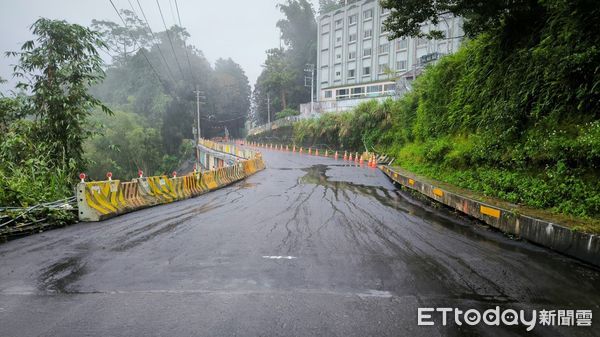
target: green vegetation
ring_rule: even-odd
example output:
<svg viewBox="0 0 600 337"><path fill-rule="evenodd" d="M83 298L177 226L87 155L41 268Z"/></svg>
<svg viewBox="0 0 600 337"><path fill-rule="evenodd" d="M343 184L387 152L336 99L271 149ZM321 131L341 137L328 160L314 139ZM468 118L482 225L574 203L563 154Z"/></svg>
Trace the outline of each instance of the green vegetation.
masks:
<svg viewBox="0 0 600 337"><path fill-rule="evenodd" d="M89 161L88 175L97 179L102 180L107 172L112 172L113 176L121 179L125 179L137 176L138 169L142 170L145 175L155 175L169 173L178 167L182 158L188 158L193 155L193 143L190 150L190 143L186 141L182 142L180 151L172 155L163 154L160 131L152 126L144 117L131 112L115 111L114 116L109 116L99 113L93 113L91 121L96 127L95 135L85 144L84 150Z"/></svg>
<svg viewBox="0 0 600 337"><path fill-rule="evenodd" d="M190 148L196 123L196 96L193 91L197 88L203 92L202 104L200 108L202 137L224 136L227 131L231 137L242 137L250 105L250 88L247 77L241 67L231 59L218 59L213 67L200 51L185 42L189 35L184 28L175 25L163 32L150 32L143 21L133 11L123 10L121 14L127 23L127 27L111 21L93 21L93 27L103 33L103 38L112 51L117 51L106 71L106 79L91 89L93 94L116 111L114 118L106 118L100 114L94 114L94 129L101 134L85 143L86 156L89 160L88 173L94 179L104 179L106 172L111 171L114 177L121 179L130 179L137 176L138 169L143 170L145 175L168 173L178 169L183 161L191 159L195 154Z"/></svg>
<svg viewBox="0 0 600 337"><path fill-rule="evenodd" d="M593 19L600 14L599 4L588 1L557 1L537 1L535 8L541 7L534 24L519 20L518 24L506 19L481 32L477 31L476 37L465 43L458 53L446 57L427 69L414 83L412 91L401 99L365 103L349 113L325 115L317 120L307 120L295 124L293 136L296 143L306 145L325 143L337 148L359 150L369 147L394 157L395 163L413 172L516 203L552 210L558 213L596 219L600 219L600 67L600 23Z"/></svg>
<svg viewBox="0 0 600 337"><path fill-rule="evenodd" d="M177 169L182 162L194 157L193 131L196 115L196 89L203 91L201 114L202 136L208 137L228 135L242 138L250 104L250 86L242 68L230 59L219 59L212 66L204 57L202 52L186 44L187 31L176 25L163 32L152 33L134 11L120 11L127 24L122 25L108 21L93 21L92 29L58 20L38 19L31 28L36 39L24 43L20 52L8 52L7 56L18 58L13 74L19 81L16 94L0 97L0 236L36 231L49 226L64 225L76 221L77 215L70 206L74 201L74 188L80 172L86 172L89 180L104 180L109 170L116 179L127 180L136 176L139 168L146 174L163 174ZM113 53L112 64L106 66L98 52Z"/></svg>
<svg viewBox="0 0 600 337"><path fill-rule="evenodd" d="M280 119L282 118L294 116L298 116L300 113L299 111L289 108L287 108L277 113L276 114L276 119Z"/></svg>
<svg viewBox="0 0 600 337"><path fill-rule="evenodd" d="M282 38L286 48L275 48L268 50L264 68L257 80L253 94L253 100L255 108L254 121L260 125L268 121L268 104L270 100L270 111L276 118L282 118L289 115L283 114L276 115L272 112L281 112L287 108L298 109L300 103L310 102L310 89L305 86L305 69L307 64L316 65L317 45L317 25L315 19L315 14L311 4L308 0L288 0L278 6L285 18L277 22L277 27L281 30Z"/></svg>
<svg viewBox="0 0 600 337"><path fill-rule="evenodd" d="M29 206L37 203L52 201L72 196L72 185L81 169L85 166L82 144L91 134L86 126L92 108L98 107L105 113L111 113L107 108L87 92L89 86L103 79L104 74L101 67L102 62L96 49L104 46L99 34L79 25L69 24L64 21L41 19L36 21L31 28L37 39L24 43L20 52L7 52L9 56L18 57L19 61L15 68L15 76L23 81L16 85L24 93L13 97L0 96L0 206Z"/></svg>

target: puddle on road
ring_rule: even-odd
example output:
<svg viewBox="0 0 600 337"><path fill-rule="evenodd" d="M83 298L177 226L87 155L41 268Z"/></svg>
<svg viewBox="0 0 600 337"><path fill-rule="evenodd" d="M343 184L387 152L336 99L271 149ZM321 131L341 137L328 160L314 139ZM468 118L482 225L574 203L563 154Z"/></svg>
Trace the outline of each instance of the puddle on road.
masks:
<svg viewBox="0 0 600 337"><path fill-rule="evenodd" d="M348 192L371 198L387 207L420 219L434 226L440 226L476 241L489 243L503 249L520 252L527 251L532 247L524 247L511 240L499 240L502 234L474 220L426 199L416 197L409 192L400 189L390 190L382 186L370 186L344 181L331 181L326 174L330 167L339 165L327 165L319 164L311 167L302 169L306 174L298 179L300 184L312 184L324 187L326 191L331 190L337 199L343 198L348 199Z"/></svg>
<svg viewBox="0 0 600 337"><path fill-rule="evenodd" d="M394 192L389 190L382 186L371 186L349 182L347 181L330 180L326 173L331 166L338 166L342 167L347 165L328 165L318 164L310 167L301 169L307 173L298 179L300 184L315 184L331 190L337 198L342 191L348 191L365 196L373 197L381 203L389 207L398 208L397 197Z"/></svg>

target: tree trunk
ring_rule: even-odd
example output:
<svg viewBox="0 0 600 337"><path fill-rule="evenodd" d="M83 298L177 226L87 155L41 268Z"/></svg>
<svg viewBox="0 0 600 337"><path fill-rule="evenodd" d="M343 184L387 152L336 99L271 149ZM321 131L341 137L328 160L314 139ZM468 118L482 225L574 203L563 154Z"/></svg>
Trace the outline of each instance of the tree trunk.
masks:
<svg viewBox="0 0 600 337"><path fill-rule="evenodd" d="M286 97L286 93L285 90L282 89L281 92L282 106L282 110L285 110L287 107Z"/></svg>

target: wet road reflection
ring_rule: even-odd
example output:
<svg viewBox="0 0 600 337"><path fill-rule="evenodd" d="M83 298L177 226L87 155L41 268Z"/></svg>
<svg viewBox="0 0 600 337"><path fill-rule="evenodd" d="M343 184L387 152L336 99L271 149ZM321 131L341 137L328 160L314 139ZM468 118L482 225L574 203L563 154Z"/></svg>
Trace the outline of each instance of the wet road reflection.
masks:
<svg viewBox="0 0 600 337"><path fill-rule="evenodd" d="M523 327L416 326L417 307L489 308L496 306L517 309L591 309L600 316L600 272L594 268L526 242L514 240L469 219L395 188L380 171L328 159L265 151L267 169L235 185L193 199L143 210L99 223L79 224L0 245L0 304L0 321L11 323L0 327L0 335L69 335L74 325L95 329L87 335L105 335L107 329L113 335L247 335L434 336L499 336L524 335ZM528 334L534 336L594 336L597 329L539 328ZM118 330L119 323L134 321L141 323L129 325L129 330ZM66 316L54 309L62 305L70 313Z"/></svg>

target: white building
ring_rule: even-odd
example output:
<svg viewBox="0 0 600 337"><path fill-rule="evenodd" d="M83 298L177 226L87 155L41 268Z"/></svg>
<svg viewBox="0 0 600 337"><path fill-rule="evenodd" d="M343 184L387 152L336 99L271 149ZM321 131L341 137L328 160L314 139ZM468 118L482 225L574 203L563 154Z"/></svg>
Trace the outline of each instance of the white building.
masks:
<svg viewBox="0 0 600 337"><path fill-rule="evenodd" d="M410 81L419 73L422 65L438 58L442 55L452 53L458 49L463 36L462 19L448 15L444 16L438 25L424 24L421 29L425 32L432 30L441 30L447 38L436 40L406 38L389 41L387 32L383 29L383 22L389 14L389 10L381 8L377 0L359 0L327 13L322 14L318 19L318 52L316 84L317 88L317 100L320 106L332 106L333 101L352 99L357 100L395 94L396 78L404 78ZM391 71L397 74L392 76Z"/></svg>

